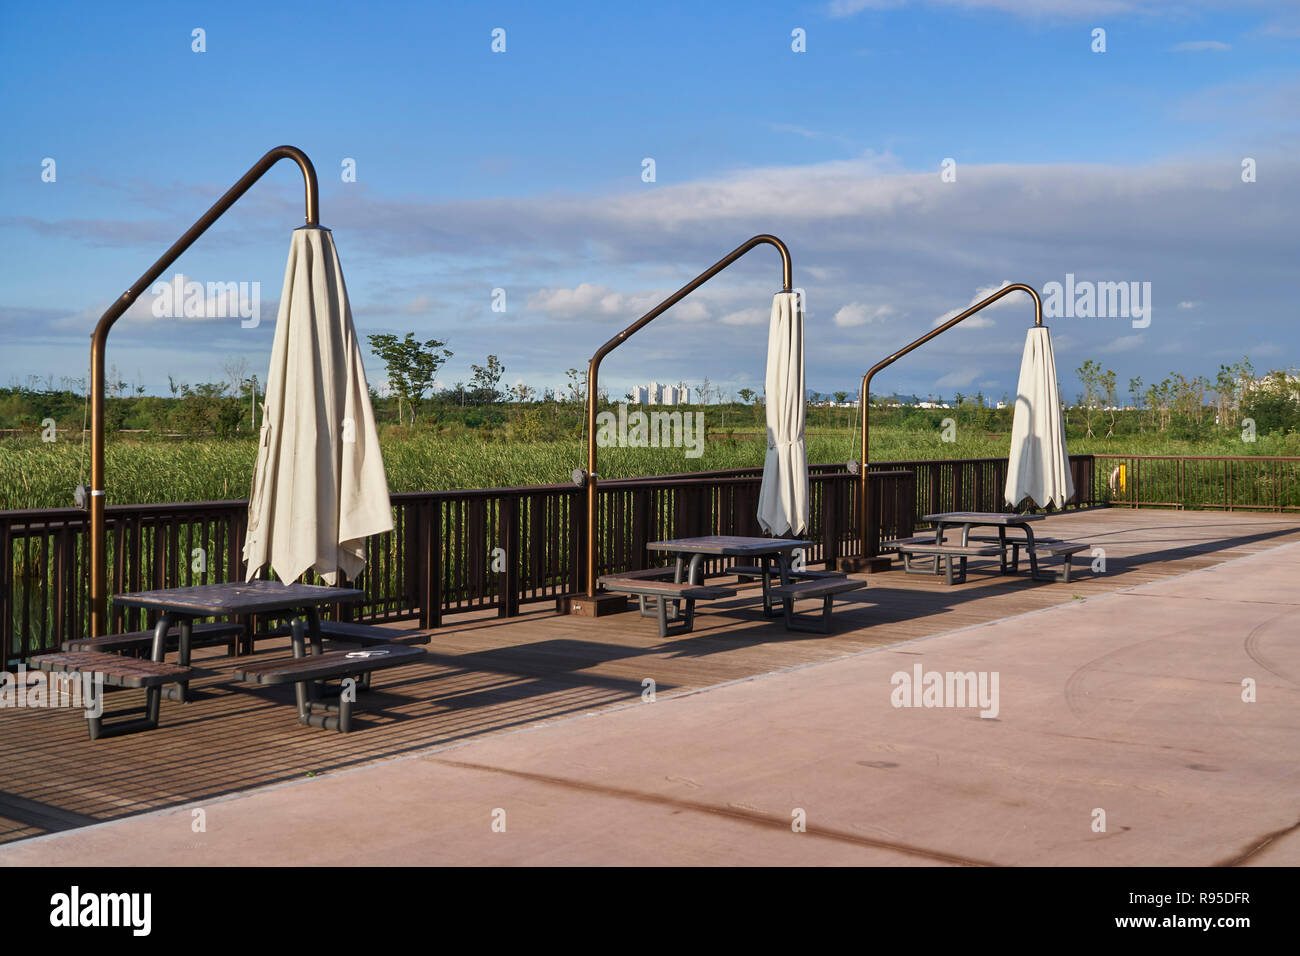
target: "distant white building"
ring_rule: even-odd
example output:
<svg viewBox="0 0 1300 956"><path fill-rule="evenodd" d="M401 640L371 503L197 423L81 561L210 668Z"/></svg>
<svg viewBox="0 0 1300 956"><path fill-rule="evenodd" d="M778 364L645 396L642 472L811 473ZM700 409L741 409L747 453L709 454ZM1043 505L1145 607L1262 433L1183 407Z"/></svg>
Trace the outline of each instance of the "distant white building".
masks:
<svg viewBox="0 0 1300 956"><path fill-rule="evenodd" d="M690 404L690 388L662 384L654 382L647 385L634 387L632 391L633 402L637 404L660 405Z"/></svg>

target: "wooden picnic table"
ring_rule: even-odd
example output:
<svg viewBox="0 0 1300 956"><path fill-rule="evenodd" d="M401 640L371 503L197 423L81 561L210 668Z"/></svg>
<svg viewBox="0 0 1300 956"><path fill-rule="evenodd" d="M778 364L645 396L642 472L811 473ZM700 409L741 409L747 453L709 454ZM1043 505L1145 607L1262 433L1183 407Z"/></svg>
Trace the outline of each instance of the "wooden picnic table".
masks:
<svg viewBox="0 0 1300 956"><path fill-rule="evenodd" d="M961 546L966 547L969 543L970 530L974 527L997 527L1000 550L1000 573L1017 573L1014 564L1009 565L1006 556L1008 527L1020 529L1025 535L1024 545L1029 558L1031 577L1040 578L1032 523L1043 519L1046 515L1034 513L1006 513L953 512L924 515L922 519L935 525L935 544L942 544L946 530L961 527Z"/></svg>
<svg viewBox="0 0 1300 956"><path fill-rule="evenodd" d="M765 616L775 616L771 599L771 562L776 561L781 586L790 585L791 555L796 550L804 550L813 546L814 542L798 539L713 535L653 542L646 545L649 550L670 553L676 557L675 583L702 584L702 564L707 557L742 557L758 561L761 572ZM782 598L783 614L792 607L792 598Z"/></svg>
<svg viewBox="0 0 1300 956"><path fill-rule="evenodd" d="M259 614L289 619L294 658L306 656L306 640L310 639L313 656L323 652L319 613L320 606L359 600L365 593L359 590L297 583L287 584L264 580L221 583L120 594L112 598L116 605L164 611L154 630L151 660L161 663L165 660L167 634L174 624L178 632L178 662L187 668L190 664L193 623L196 619L215 616ZM188 681L179 684L177 691L170 687L164 689L168 699L188 700Z"/></svg>

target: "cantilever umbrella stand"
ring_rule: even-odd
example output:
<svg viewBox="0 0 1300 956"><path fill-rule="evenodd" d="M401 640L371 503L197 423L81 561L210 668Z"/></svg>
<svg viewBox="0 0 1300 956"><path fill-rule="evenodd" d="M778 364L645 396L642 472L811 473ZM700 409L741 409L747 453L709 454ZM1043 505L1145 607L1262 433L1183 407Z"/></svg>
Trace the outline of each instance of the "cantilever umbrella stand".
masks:
<svg viewBox="0 0 1300 956"><path fill-rule="evenodd" d="M602 359L639 330L757 246L765 244L774 246L782 255L783 281L781 292L793 292L792 265L790 253L785 244L775 236L763 234L753 237L676 291L598 349L589 362L587 381L587 468L583 479L586 490L586 526L584 564L585 593L562 599L559 603L560 610L580 616L596 617L627 610L627 595L598 590L597 565L598 481L596 427L599 367Z"/></svg>
<svg viewBox="0 0 1300 956"><path fill-rule="evenodd" d="M858 555L839 558L838 568L843 571L873 573L888 570L892 562L892 556L877 554L869 532L868 521L871 514L871 487L869 479L869 401L871 380L879 372L910 352L1014 291L1026 292L1033 299L1035 307L1035 326L1042 326L1042 304L1038 293L1028 284L1016 283L1005 286L871 367L863 376L859 400L861 437L860 460L857 464L859 475L859 489L857 514L859 543Z"/></svg>
<svg viewBox="0 0 1300 956"><path fill-rule="evenodd" d="M318 183L315 169L308 157L298 148L285 145L270 150L155 262L101 317L92 336L90 397L91 409L91 484L88 503L90 522L90 635L107 634L107 551L105 531L104 395L105 381L105 350L108 334L114 324L138 298L195 241L241 198L245 192L281 159L291 159L299 166L304 180L306 226L319 225Z"/></svg>

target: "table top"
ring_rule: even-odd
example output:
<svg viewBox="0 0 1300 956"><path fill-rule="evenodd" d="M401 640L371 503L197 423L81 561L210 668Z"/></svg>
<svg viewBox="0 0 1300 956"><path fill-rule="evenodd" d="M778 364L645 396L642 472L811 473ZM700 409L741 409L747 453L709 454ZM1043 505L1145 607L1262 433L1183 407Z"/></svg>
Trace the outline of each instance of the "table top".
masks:
<svg viewBox="0 0 1300 956"><path fill-rule="evenodd" d="M1003 526L1018 525L1040 520L1047 517L1043 514L1031 513L1022 514L1008 513L953 512L924 515L923 520L930 523L988 525Z"/></svg>
<svg viewBox="0 0 1300 956"><path fill-rule="evenodd" d="M646 545L651 550L681 553L697 553L724 556L735 556L758 555L786 552L794 549L811 547L815 542L795 539L715 535L653 542Z"/></svg>
<svg viewBox="0 0 1300 956"><path fill-rule="evenodd" d="M261 613L356 601L365 595L361 590L294 583L288 585L275 581L257 580L248 582L221 583L114 595L114 603L126 607L145 607L199 616Z"/></svg>

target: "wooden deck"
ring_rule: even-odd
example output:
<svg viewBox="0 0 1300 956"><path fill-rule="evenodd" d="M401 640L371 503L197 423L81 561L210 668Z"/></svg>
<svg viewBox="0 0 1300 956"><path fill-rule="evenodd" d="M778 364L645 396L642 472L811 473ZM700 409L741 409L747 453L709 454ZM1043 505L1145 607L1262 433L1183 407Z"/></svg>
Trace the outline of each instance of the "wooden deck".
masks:
<svg viewBox="0 0 1300 956"><path fill-rule="evenodd" d="M80 711L0 710L0 843L165 807L194 806L237 792L636 702L648 677L663 697L1032 611L1168 577L1300 539L1300 515L1108 509L1051 518L1039 525L1041 533L1105 548L1106 573L1093 575L1087 551L1078 556L1075 582L1050 584L997 576L986 561L973 561L969 582L948 589L936 578L904 575L901 570L870 576L868 588L845 595L830 636L787 632L780 622L762 619L757 584L744 585L737 598L702 605L692 634L659 641L654 622L633 613L596 619L559 617L542 605L515 619L468 615L435 632L427 663L374 676L375 690L364 696L350 736L298 726L290 687L259 687L233 681L233 661L217 648L196 653L195 664L209 673L191 684L197 700L187 706L164 700L159 730L91 743ZM108 709L138 705L142 691L116 691L108 697ZM281 655L286 647L263 643L258 656Z"/></svg>

